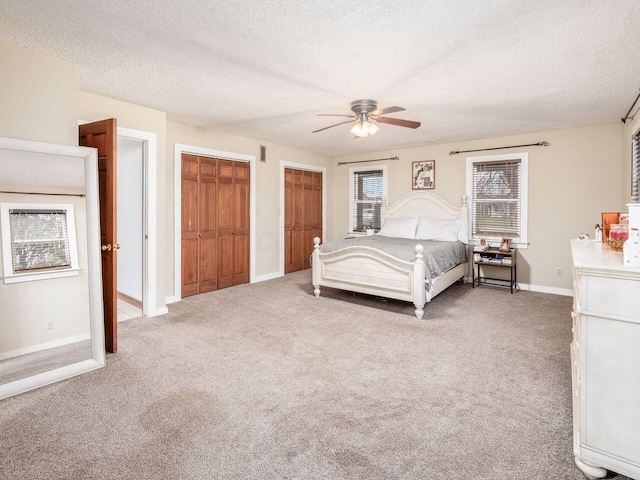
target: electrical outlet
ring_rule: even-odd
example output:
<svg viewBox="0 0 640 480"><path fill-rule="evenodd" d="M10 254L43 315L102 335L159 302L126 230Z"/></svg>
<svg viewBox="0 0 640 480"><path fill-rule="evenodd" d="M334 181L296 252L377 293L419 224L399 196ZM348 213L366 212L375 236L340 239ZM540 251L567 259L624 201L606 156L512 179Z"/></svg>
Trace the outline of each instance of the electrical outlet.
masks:
<svg viewBox="0 0 640 480"><path fill-rule="evenodd" d="M559 276L563 276L563 268L561 267L557 267L556 271L556 275Z"/></svg>
<svg viewBox="0 0 640 480"><path fill-rule="evenodd" d="M53 321L47 321L46 323L46 327L49 331L49 329L53 329Z"/></svg>

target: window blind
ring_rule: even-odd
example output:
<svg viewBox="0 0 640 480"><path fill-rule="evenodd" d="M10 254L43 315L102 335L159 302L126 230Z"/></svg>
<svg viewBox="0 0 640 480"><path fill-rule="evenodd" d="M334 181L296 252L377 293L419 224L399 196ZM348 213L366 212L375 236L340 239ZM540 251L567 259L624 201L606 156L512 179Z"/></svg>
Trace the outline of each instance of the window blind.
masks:
<svg viewBox="0 0 640 480"><path fill-rule="evenodd" d="M631 195L633 203L640 203L640 132L633 137L632 158L632 178Z"/></svg>
<svg viewBox="0 0 640 480"><path fill-rule="evenodd" d="M353 213L353 227L354 231L363 231L368 227L378 230L380 229L380 216L381 202L383 195L383 170L371 170L365 171L354 172L353 179L354 184L353 187L354 196L353 201L354 206Z"/></svg>
<svg viewBox="0 0 640 480"><path fill-rule="evenodd" d="M9 210L12 264L14 273L36 270L70 268L71 264L70 242L68 233L66 211L53 210L49 211L39 210L19 210L13 209Z"/></svg>
<svg viewBox="0 0 640 480"><path fill-rule="evenodd" d="M483 236L516 238L520 236L521 218L521 200L520 196L522 175L520 159L496 162L479 162L473 164L473 180L472 216L473 236Z"/></svg>

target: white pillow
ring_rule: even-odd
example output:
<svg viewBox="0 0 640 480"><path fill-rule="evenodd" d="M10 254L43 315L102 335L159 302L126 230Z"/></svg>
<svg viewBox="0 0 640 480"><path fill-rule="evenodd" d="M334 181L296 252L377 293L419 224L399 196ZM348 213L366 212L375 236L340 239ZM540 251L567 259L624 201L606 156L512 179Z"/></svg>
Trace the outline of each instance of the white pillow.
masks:
<svg viewBox="0 0 640 480"><path fill-rule="evenodd" d="M389 216L386 216L378 235L390 237L415 239L416 229L418 221L418 217L406 218L397 218Z"/></svg>
<svg viewBox="0 0 640 480"><path fill-rule="evenodd" d="M452 220L448 219L438 219L426 217L420 217L418 222L416 234L417 239L426 240L457 241L459 238L459 232L461 229L462 223L461 219Z"/></svg>

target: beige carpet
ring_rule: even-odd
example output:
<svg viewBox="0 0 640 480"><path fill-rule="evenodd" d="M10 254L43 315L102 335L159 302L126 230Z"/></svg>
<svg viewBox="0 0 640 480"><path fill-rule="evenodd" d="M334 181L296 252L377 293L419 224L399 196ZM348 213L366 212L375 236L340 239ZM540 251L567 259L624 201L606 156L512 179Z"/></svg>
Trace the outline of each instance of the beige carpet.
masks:
<svg viewBox="0 0 640 480"><path fill-rule="evenodd" d="M416 321L411 305L327 290L319 300L313 297L309 270L255 285L244 285L190 298L171 306L169 314L160 318L131 320L120 325L119 354L109 356L106 368L0 402L0 479L83 479L88 478L175 479L585 479L573 463L569 347L571 339L571 298L527 292L512 295L504 290L457 284L426 306L425 320Z"/></svg>

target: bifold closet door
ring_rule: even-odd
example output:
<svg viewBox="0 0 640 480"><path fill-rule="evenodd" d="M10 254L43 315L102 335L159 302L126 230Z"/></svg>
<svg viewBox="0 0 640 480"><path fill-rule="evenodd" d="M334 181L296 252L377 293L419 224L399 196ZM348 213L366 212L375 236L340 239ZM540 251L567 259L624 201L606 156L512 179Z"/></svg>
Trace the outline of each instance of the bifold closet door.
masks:
<svg viewBox="0 0 640 480"><path fill-rule="evenodd" d="M249 282L249 217L250 171L248 163L211 158L187 154L182 154L182 297L188 296Z"/></svg>
<svg viewBox="0 0 640 480"><path fill-rule="evenodd" d="M284 228L285 244L285 273L289 273L310 268L310 257L313 250L313 239L316 235L322 239L322 174L318 172L313 172L294 169L285 169L285 224Z"/></svg>
<svg viewBox="0 0 640 480"><path fill-rule="evenodd" d="M216 160L183 153L182 160L182 226L182 297L185 297L214 290L217 288L216 262L217 258L216 251Z"/></svg>
<svg viewBox="0 0 640 480"><path fill-rule="evenodd" d="M218 159L218 193L217 200L218 222L218 289L249 282L249 163L239 162Z"/></svg>

